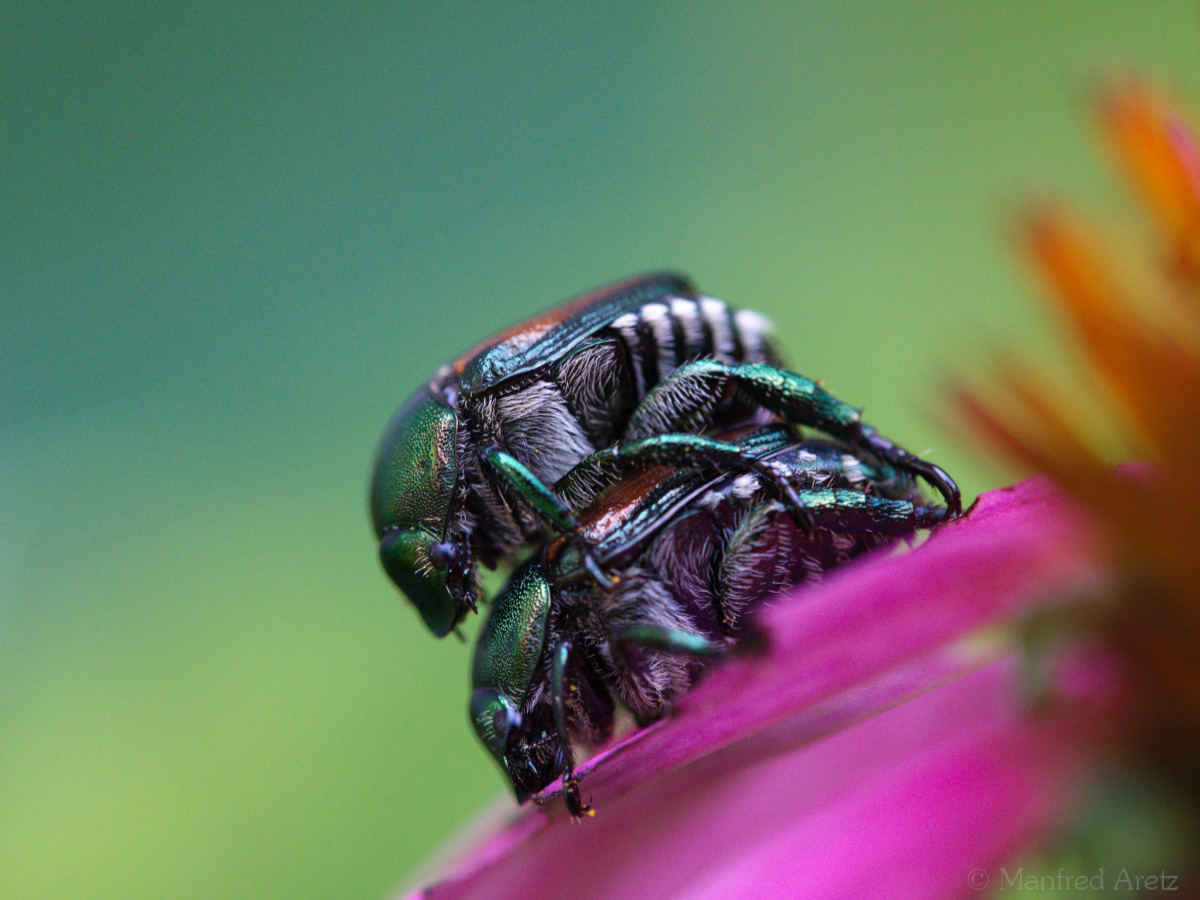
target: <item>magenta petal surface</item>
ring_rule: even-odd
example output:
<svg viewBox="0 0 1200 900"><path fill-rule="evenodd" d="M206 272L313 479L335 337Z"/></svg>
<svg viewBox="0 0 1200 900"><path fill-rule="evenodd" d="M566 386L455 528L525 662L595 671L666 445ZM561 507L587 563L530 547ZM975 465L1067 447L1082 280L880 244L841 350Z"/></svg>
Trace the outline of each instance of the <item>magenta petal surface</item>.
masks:
<svg viewBox="0 0 1200 900"><path fill-rule="evenodd" d="M554 801L549 812L528 808L472 847L426 895L439 898L559 896L594 897L865 896L918 897L972 896L972 870L986 873L1053 821L1073 780L1079 730L1066 717L1036 723L1017 704L1013 666L985 643L963 643L965 636L1074 592L1097 575L1087 527L1044 483L1033 481L983 496L968 517L943 529L912 553L870 559L773 605L760 619L768 640L764 651L725 661L687 695L671 717L630 737L585 764L582 790L597 805L597 817L574 824Z"/></svg>

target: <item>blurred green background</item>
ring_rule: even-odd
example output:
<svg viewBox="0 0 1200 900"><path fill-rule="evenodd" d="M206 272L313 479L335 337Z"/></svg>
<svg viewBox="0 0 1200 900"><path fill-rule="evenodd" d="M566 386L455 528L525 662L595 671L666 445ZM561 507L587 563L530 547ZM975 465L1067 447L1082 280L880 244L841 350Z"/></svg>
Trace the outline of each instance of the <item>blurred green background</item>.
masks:
<svg viewBox="0 0 1200 900"><path fill-rule="evenodd" d="M363 504L374 442L390 413L436 366L485 335L577 291L661 265L689 271L707 292L771 315L796 369L823 380L889 435L945 465L972 495L1004 477L932 421L946 373L973 368L998 341L1054 352L1028 280L1000 236L1027 189L1054 184L1095 210L1132 209L1094 143L1081 103L1094 76L1125 65L1200 93L1199 18L1194 2L934 3L575 5L359 5L5 4L1 20L0 244L0 898L382 898L503 786L465 723L468 646L430 639L378 570Z"/></svg>

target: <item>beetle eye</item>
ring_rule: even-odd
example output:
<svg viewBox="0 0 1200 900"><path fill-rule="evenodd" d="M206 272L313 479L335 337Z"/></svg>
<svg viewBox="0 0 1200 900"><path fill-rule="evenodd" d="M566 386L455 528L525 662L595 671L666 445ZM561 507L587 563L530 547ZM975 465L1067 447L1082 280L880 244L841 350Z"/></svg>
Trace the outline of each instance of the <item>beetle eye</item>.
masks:
<svg viewBox="0 0 1200 900"><path fill-rule="evenodd" d="M457 547L450 542L432 544L429 551L430 560L433 566L440 571L443 571L460 560L460 553Z"/></svg>

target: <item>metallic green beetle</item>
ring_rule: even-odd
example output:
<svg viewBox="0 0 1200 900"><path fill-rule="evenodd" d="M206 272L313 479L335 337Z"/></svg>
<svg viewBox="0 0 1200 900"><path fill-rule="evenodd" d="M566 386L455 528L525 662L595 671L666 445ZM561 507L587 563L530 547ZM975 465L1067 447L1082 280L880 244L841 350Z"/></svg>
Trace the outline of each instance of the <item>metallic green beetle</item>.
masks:
<svg viewBox="0 0 1200 900"><path fill-rule="evenodd" d="M588 573L600 584L609 581L571 511L591 499L586 479L574 478L570 492L557 484L580 463L600 450L604 463L658 462L682 468L700 464L735 471L755 470L756 464L735 448L702 436L758 416L814 427L936 487L953 513L959 506L957 486L942 470L916 458L861 423L857 410L837 400L808 379L780 369L767 339L768 323L755 312L732 310L719 301L699 294L681 275L657 274L628 281L583 297L497 335L440 370L393 418L379 446L369 492L370 511L383 567L438 637L451 632L481 597L476 566L510 562L518 550L550 535L568 536ZM776 480L776 490L791 502L790 513L802 518L787 485Z"/></svg>
<svg viewBox="0 0 1200 900"><path fill-rule="evenodd" d="M810 513L813 529L800 528L759 473L736 474L655 466L619 480L578 515L598 559L618 574L616 585L604 588L585 577L580 557L566 540L554 540L518 569L495 601L476 645L469 715L480 739L496 759L521 801L561 776L567 808L577 817L588 810L579 795L572 745L600 743L609 733L618 704L643 723L662 715L692 681L701 660L722 655L742 637L747 614L763 600L797 583L819 579L824 572L875 546L940 522L947 509L927 504L910 475L828 440L796 442L787 428L772 427L741 435L735 441L745 452L783 472Z"/></svg>

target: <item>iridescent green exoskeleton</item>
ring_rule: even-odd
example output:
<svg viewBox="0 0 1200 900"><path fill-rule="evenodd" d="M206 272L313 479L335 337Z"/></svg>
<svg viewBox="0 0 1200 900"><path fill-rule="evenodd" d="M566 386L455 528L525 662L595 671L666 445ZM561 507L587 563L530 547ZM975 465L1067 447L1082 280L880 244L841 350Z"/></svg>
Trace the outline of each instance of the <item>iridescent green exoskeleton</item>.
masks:
<svg viewBox="0 0 1200 900"><path fill-rule="evenodd" d="M430 630L439 637L451 632L480 598L477 563L490 567L512 560L517 551L547 537L566 536L597 585L611 578L589 545L575 511L591 499L594 478L572 473L582 461L588 473L656 462L680 468L701 467L756 473L772 482L797 519L807 515L787 484L743 451L707 436L746 421L775 417L787 423L817 429L901 471L924 479L944 495L950 515L959 509L958 489L945 473L886 440L860 421L858 411L834 398L810 380L781 369L767 339L768 323L760 316L700 294L681 276L662 274L635 279L589 295L503 332L439 371L394 417L379 447L369 492L371 515L383 567L418 610Z"/></svg>
<svg viewBox="0 0 1200 900"><path fill-rule="evenodd" d="M491 567L509 560L518 549L548 534L577 534L579 526L571 511L551 486L586 456L623 438L626 424L648 390L693 359L710 358L733 362L777 361L765 336L770 325L756 313L730 310L723 302L699 294L685 278L670 274L657 274L627 281L580 298L498 334L440 370L393 418L380 444L369 490L370 511L383 567L418 610L429 629L438 637L449 633L480 598L476 563ZM746 415L745 405L727 404L713 413L714 421L731 424Z"/></svg>
<svg viewBox="0 0 1200 900"><path fill-rule="evenodd" d="M562 539L552 541L521 566L496 598L476 645L469 715L479 737L499 763L520 801L561 777L567 808L577 817L588 810L578 791L572 747L600 742L610 733L616 708L628 709L640 723L659 717L690 684L703 661L726 653L745 633L747 617L760 602L792 586L808 581L870 549L944 520L946 507L929 504L910 473L840 442L821 440L796 441L788 427L773 426L721 438L786 479L807 512L807 522L798 522L763 471L732 473L706 468L645 467L615 478L577 517L598 562L616 575L615 583L604 587L588 577L576 547Z"/></svg>

